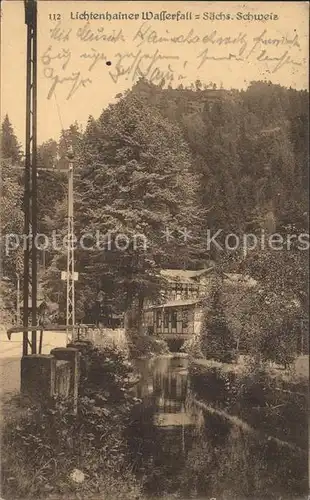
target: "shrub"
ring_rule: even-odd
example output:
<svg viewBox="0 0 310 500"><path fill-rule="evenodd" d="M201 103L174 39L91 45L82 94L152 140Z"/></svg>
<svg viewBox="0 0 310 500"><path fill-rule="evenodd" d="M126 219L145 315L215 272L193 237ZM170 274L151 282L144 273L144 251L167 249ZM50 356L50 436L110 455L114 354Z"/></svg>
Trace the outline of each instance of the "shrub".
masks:
<svg viewBox="0 0 310 500"><path fill-rule="evenodd" d="M3 495L8 499L47 498L52 494L57 498L97 498L102 497L106 499L141 499L139 488L129 470L128 452L126 441L123 434L136 400L128 391L132 367L126 356L114 347L103 350L83 341L73 344L81 350L81 379L78 412L76 416L69 413L65 403L58 399L47 405L29 407L27 412L16 421L5 424L2 441L3 449L2 472ZM82 478L81 482L72 481L72 473L76 470Z"/></svg>
<svg viewBox="0 0 310 500"><path fill-rule="evenodd" d="M283 318L279 325L274 325L274 330L272 334L268 331L262 332L258 341L259 345L259 351L261 354L263 361L271 361L284 366L285 368L291 365L295 359L296 345L296 324L288 318Z"/></svg>
<svg viewBox="0 0 310 500"><path fill-rule="evenodd" d="M191 357L197 359L202 358L204 357L202 351L202 340L200 336L201 335L193 335L192 337L186 340L181 348L181 351L185 352Z"/></svg>
<svg viewBox="0 0 310 500"><path fill-rule="evenodd" d="M154 355L167 354L169 350L167 343L163 339L155 338L151 336L141 334L135 331L129 331L128 334L128 346L131 357L136 358Z"/></svg>
<svg viewBox="0 0 310 500"><path fill-rule="evenodd" d="M212 305L210 310L206 316L201 335L202 341L201 343L202 351L206 358L228 363L236 359L235 342L233 336L228 326L226 319L220 300L220 294L219 290L215 290L213 293Z"/></svg>
<svg viewBox="0 0 310 500"><path fill-rule="evenodd" d="M80 366L81 370L79 388L80 395L88 395L92 393L100 393L104 392L118 401L122 401L126 391L130 386L130 382L133 372L133 368L128 358L127 352L124 351L117 346L112 344L101 346L96 346L88 342L78 341L69 345L79 349L81 353L81 361Z"/></svg>

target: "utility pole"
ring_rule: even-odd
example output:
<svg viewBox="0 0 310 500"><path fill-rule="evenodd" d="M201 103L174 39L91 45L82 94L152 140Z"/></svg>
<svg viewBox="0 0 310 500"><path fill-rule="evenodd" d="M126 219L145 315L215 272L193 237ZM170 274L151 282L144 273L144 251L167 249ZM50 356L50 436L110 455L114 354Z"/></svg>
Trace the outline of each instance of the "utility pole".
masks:
<svg viewBox="0 0 310 500"><path fill-rule="evenodd" d="M16 297L16 322L18 326L20 323L20 277L18 273L16 273L17 282Z"/></svg>
<svg viewBox="0 0 310 500"><path fill-rule="evenodd" d="M67 338L69 335L70 326L72 329L72 336L74 336L73 328L75 324L75 286L74 257L74 220L73 207L74 203L73 178L73 160L74 156L72 148L71 146L68 155L69 162L68 179L68 218L67 241L67 272L66 276L67 282L67 291L66 314Z"/></svg>
<svg viewBox="0 0 310 500"><path fill-rule="evenodd" d="M27 65L26 88L26 116L25 173L24 212L25 213L24 226L24 233L26 237L26 247L24 250L24 271L23 294L23 324L25 328L28 327L29 317L29 302L31 298L31 307L32 311L31 324L36 327L37 317L37 251L36 246L37 224L37 4L36 0L24 0L25 12L25 22L27 26ZM28 355L28 331L24 331L23 336L23 356ZM36 329L31 334L31 353L36 355Z"/></svg>
<svg viewBox="0 0 310 500"><path fill-rule="evenodd" d="M66 309L66 317L67 337L69 336L69 332L72 331L75 324L75 282L78 278L78 274L74 269L74 209L74 190L73 186L74 170L73 164L74 156L72 147L70 147L67 156L69 160L69 165L68 169L40 168L36 168L36 175L38 171L46 172L46 171L66 173L68 176L68 217L67 240L67 271L61 273L61 279L66 281L67 300ZM28 277L30 267L30 258L34 255L27 246L24 256L24 276ZM24 321L23 325L26 329L28 325L28 302L26 303L25 298L28 292L27 301L31 295L33 301L34 294L29 295L29 287L26 289L24 282L24 311L27 311L24 315ZM23 355L27 355L28 349L28 333L24 331ZM25 210L25 228L26 226L26 217L28 217L27 221L31 220L28 214L32 212ZM28 245L31 239L31 225L30 227L30 236L27 240ZM25 191L25 200L28 199L26 192L27 183L26 182ZM31 283L31 279L28 278L28 283ZM35 288L35 294L37 294L37 288ZM26 268L28 269L28 273L26 275ZM31 324L36 326L36 322ZM16 167L17 171L20 167ZM24 234L28 234L26 230ZM25 316L27 316L27 320L26 322Z"/></svg>

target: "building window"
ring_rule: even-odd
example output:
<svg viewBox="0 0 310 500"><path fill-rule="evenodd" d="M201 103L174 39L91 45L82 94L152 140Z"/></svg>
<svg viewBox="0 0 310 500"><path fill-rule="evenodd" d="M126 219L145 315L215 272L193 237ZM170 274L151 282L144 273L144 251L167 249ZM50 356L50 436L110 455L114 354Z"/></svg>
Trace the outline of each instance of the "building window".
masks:
<svg viewBox="0 0 310 500"><path fill-rule="evenodd" d="M169 325L169 313L170 312L166 311L164 313L164 328L167 329L168 329Z"/></svg>
<svg viewBox="0 0 310 500"><path fill-rule="evenodd" d="M157 328L160 328L161 326L161 311L157 311L156 316L156 324Z"/></svg>
<svg viewBox="0 0 310 500"><path fill-rule="evenodd" d="M192 288L192 297L194 298L198 298L199 294L199 286L197 285L193 285Z"/></svg>
<svg viewBox="0 0 310 500"><path fill-rule="evenodd" d="M192 298L193 296L193 290L194 286L191 284L189 284L188 287L188 298Z"/></svg>
<svg viewBox="0 0 310 500"><path fill-rule="evenodd" d="M175 286L175 295L176 299L180 299L182 294L182 284L178 283Z"/></svg>
<svg viewBox="0 0 310 500"><path fill-rule="evenodd" d="M177 312L175 311L171 311L171 327L172 329L176 329L177 327Z"/></svg>
<svg viewBox="0 0 310 500"><path fill-rule="evenodd" d="M183 329L187 329L188 328L189 318L188 310L183 310L182 315L182 327Z"/></svg>

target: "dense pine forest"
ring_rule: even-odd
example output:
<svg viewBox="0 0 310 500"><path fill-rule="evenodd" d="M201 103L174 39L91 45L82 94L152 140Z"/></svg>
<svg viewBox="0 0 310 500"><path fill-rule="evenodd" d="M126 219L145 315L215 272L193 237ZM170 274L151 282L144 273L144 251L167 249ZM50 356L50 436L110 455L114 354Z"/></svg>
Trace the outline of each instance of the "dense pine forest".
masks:
<svg viewBox="0 0 310 500"><path fill-rule="evenodd" d="M54 138L40 145L38 151L38 167L53 169L39 172L39 231L50 237L56 230L58 237L66 235L66 175L57 171L69 165L66 156L68 145L72 145L75 153L75 231L77 239L84 235L85 246L91 245L93 234L109 235L109 241L100 248L90 250L76 249L76 268L80 275L76 287L78 320L90 320L97 306L99 293L103 307L118 312L123 312L159 291L158 270L165 267L191 269L199 269L214 261L220 269L248 274L261 281L265 294L296 296L302 308L301 316L307 314L307 253L296 247L296 239L280 251L256 248L246 254L239 248L234 251L208 244L208 236L221 230L217 241L223 243L226 235L233 233L241 236L246 233L261 234L262 230L269 234L278 232L286 242L289 235L308 233L308 93L264 82L252 82L246 90L204 89L198 80L189 88L172 89L153 85L142 79L123 95L118 95L116 103L103 110L98 119L90 116L84 131L77 122L62 132L60 139ZM7 116L2 123L1 144L2 195L1 212L2 235L23 233L22 195L23 191L22 172L14 167L23 165L22 151L14 132L14 125ZM41 251L41 277L45 292L50 300L59 304L61 315L65 309L65 284L60 279L60 271L66 269L66 248ZM10 279L5 284L7 291L3 298L2 314L9 314L14 280L22 268L22 247L8 253L2 244L2 274ZM119 234L128 245L114 244ZM284 313L279 305L278 315ZM262 310L258 300L257 309Z"/></svg>

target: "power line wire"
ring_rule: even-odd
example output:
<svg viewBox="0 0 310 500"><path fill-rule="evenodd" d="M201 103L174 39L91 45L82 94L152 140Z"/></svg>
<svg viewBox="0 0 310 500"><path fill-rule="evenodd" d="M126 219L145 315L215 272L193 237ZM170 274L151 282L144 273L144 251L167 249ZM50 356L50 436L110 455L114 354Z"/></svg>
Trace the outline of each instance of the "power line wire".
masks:
<svg viewBox="0 0 310 500"><path fill-rule="evenodd" d="M64 131L64 128L62 119L59 105L57 99L56 94L54 91L54 95L56 106L58 116L61 127L61 129L63 136L64 141L67 149L68 149L69 145L68 145Z"/></svg>

